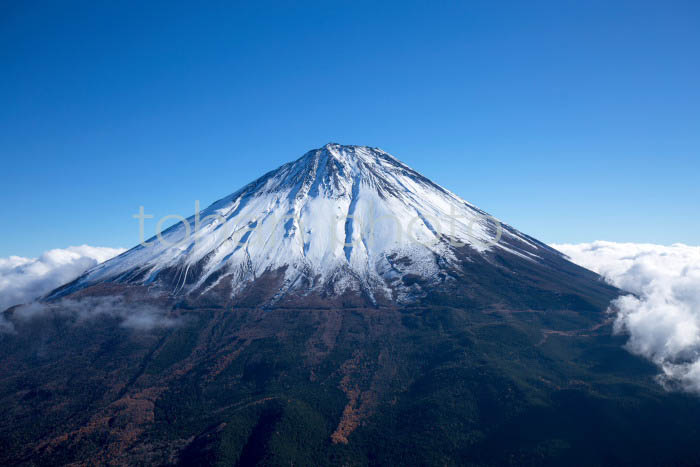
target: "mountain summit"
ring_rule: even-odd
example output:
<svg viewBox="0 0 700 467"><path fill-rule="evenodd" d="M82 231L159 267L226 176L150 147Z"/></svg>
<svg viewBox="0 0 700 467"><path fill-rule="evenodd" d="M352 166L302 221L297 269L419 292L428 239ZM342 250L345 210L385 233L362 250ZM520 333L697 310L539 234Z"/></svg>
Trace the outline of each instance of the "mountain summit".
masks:
<svg viewBox="0 0 700 467"><path fill-rule="evenodd" d="M384 304L416 302L426 297L431 289L453 286L465 267L465 255L498 266L496 259L505 257L538 265L549 259L564 261L561 255L542 243L518 232L423 176L383 150L364 146L348 146L330 143L270 172L184 221L123 254L89 271L75 282L53 294L55 298L104 282L146 286L150 290L217 304L245 302L257 306L271 306L289 301L350 300L354 303Z"/></svg>

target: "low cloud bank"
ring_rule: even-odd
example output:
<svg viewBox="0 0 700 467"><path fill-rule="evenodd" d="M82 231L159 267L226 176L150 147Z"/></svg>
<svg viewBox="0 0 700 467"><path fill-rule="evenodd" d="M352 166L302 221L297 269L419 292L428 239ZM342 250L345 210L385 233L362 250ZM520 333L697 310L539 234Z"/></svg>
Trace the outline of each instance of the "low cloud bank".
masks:
<svg viewBox="0 0 700 467"><path fill-rule="evenodd" d="M55 249L47 251L38 258L29 258L14 256L7 258L0 258L0 311L7 309L11 306L29 302L44 295L54 289L77 278L86 270L125 251L124 249L83 245L60 249ZM0 328L4 324L0 320Z"/></svg>
<svg viewBox="0 0 700 467"><path fill-rule="evenodd" d="M616 312L615 331L629 334L628 350L649 359L663 369L659 379L667 386L700 393L700 247L677 244L666 246L661 245L597 241L583 244L556 244L552 246L570 257L572 261L598 273L612 284L633 294L618 298L611 305L611 311ZM76 278L86 270L124 251L119 249L84 245L47 251L38 258L9 257L0 259L0 311L17 304L27 303ZM121 326L136 330L146 330L177 325L177 321L159 309L152 307L141 307L137 310L132 309L118 297L76 301L65 300L56 305L31 303L14 312L13 320L25 320L51 313L59 313L81 322L100 316L108 316L119 319ZM0 332L14 332L14 324L0 315Z"/></svg>
<svg viewBox="0 0 700 467"><path fill-rule="evenodd" d="M628 350L651 360L662 369L661 382L670 388L677 388L700 393L700 247L677 244L666 246L650 244L620 243L598 241L584 244L556 244L552 246L570 257L572 261L598 273L613 285L634 294L620 297L611 304L611 311L616 312L615 331L629 334Z"/></svg>
<svg viewBox="0 0 700 467"><path fill-rule="evenodd" d="M87 297L79 300L65 299L50 303L33 302L16 308L12 314L11 320L4 319L0 324L0 332L12 334L16 332L16 326L37 319L45 319L50 316L57 316L70 320L76 325L85 324L100 318L110 318L118 320L121 327L136 331L148 331L158 328L170 328L182 324L184 318L171 316L166 309L140 303L136 306L128 303L121 297Z"/></svg>

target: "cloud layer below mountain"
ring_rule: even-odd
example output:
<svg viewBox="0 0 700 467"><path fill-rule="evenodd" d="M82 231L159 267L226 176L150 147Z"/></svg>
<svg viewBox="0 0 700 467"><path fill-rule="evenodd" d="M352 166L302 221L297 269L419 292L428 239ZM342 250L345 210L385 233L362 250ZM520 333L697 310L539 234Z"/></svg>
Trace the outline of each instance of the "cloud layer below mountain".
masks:
<svg viewBox="0 0 700 467"><path fill-rule="evenodd" d="M83 245L60 249L55 249L47 251L37 258L29 258L14 256L7 258L0 258L0 311L14 305L29 302L47 293L55 288L76 278L87 269L125 251L124 249Z"/></svg>
<svg viewBox="0 0 700 467"><path fill-rule="evenodd" d="M569 256L572 261L598 273L612 284L632 294L621 297L611 304L611 311L616 313L615 331L629 334L628 348L631 352L646 357L658 365L662 371L660 380L666 385L700 393L700 247L677 244L669 246L598 241L584 244L556 244L552 246ZM0 310L22 303L28 303L57 287L74 279L87 269L124 251L120 249L84 245L47 251L38 258L9 257L0 259ZM110 306L108 314L123 317L125 326L150 327L156 314L148 312L141 316L122 316L120 307ZM11 325L0 316L0 331L11 331ZM32 315L30 306L25 314Z"/></svg>
<svg viewBox="0 0 700 467"><path fill-rule="evenodd" d="M552 246L566 254L576 263L598 273L612 284L632 294L621 297L611 304L611 311L616 313L615 331L629 334L628 349L632 352L650 359L662 369L660 379L666 386L700 393L700 247L677 244L666 246L650 244L598 242L578 244L557 244Z"/></svg>

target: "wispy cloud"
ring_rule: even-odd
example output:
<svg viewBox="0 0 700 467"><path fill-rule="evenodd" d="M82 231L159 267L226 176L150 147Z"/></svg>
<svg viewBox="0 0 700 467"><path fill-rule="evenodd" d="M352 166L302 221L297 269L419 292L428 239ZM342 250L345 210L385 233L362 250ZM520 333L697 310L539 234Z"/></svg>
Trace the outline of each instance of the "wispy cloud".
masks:
<svg viewBox="0 0 700 467"><path fill-rule="evenodd" d="M593 243L575 244L556 244L552 246L568 255L575 262L602 275L610 283L633 294L621 297L612 303L611 310L616 312L615 331L629 333L628 349L632 352L650 359L662 369L661 381L666 385L700 393L700 247L677 244L666 246L650 244L620 243L598 241Z"/></svg>
<svg viewBox="0 0 700 467"><path fill-rule="evenodd" d="M83 245L60 249L55 249L47 251L37 258L29 258L14 256L7 258L0 258L0 311L14 305L29 302L76 278L86 270L121 253L126 250L117 248L97 247Z"/></svg>
<svg viewBox="0 0 700 467"><path fill-rule="evenodd" d="M65 299L50 303L34 302L17 307L12 314L12 321L6 320L5 332L15 333L15 324L25 323L38 319L43 319L49 316L59 316L69 320L78 325L104 317L116 319L122 327L137 331L148 331L158 328L169 328L181 324L183 318L170 315L167 309L152 305L141 303L136 306L125 301L124 297L116 296L108 296L104 297L87 297L80 299Z"/></svg>

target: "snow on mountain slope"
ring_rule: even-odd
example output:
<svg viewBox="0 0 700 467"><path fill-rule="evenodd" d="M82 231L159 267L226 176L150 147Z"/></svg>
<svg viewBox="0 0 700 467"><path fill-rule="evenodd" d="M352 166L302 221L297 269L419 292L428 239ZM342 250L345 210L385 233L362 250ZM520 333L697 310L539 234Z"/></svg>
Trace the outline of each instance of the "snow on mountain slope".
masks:
<svg viewBox="0 0 700 467"><path fill-rule="evenodd" d="M431 280L441 267L454 261L453 247L465 245L482 254L495 248L530 259L537 258L537 249L545 246L507 226L455 195L432 182L382 150L368 147L328 144L265 175L187 220L172 227L156 238L88 271L70 289L104 281L138 283L168 288L172 294L203 294L227 280L233 296L249 283L270 271L284 271L284 281L278 296L295 289L305 293L320 289L337 294L347 290L361 290L372 296L378 290L390 296L396 279L408 274Z"/></svg>

